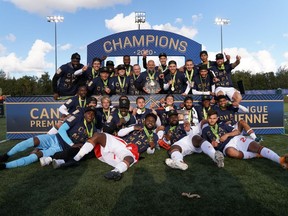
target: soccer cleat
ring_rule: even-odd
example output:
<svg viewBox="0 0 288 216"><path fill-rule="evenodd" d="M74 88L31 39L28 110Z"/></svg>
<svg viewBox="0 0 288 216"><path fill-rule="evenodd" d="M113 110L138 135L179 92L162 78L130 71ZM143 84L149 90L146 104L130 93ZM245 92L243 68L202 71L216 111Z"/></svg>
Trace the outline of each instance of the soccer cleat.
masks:
<svg viewBox="0 0 288 216"><path fill-rule="evenodd" d="M0 162L6 162L8 160L9 156L8 157L7 153L6 153L2 155L0 155Z"/></svg>
<svg viewBox="0 0 288 216"><path fill-rule="evenodd" d="M216 162L218 167L221 168L225 167L224 166L224 156L222 152L218 151L216 151L215 154L215 162Z"/></svg>
<svg viewBox="0 0 288 216"><path fill-rule="evenodd" d="M174 169L186 170L188 169L188 165L185 162L181 161L172 160L171 158L166 158L165 162L167 166L168 166Z"/></svg>
<svg viewBox="0 0 288 216"><path fill-rule="evenodd" d="M169 150L171 147L169 144L162 139L159 139L158 141L158 145L163 148L167 150Z"/></svg>
<svg viewBox="0 0 288 216"><path fill-rule="evenodd" d="M60 168L65 168L69 167L78 166L79 164L79 162L73 159L68 161L64 163L63 163L58 167Z"/></svg>
<svg viewBox="0 0 288 216"><path fill-rule="evenodd" d="M282 168L287 169L288 169L288 154L285 155L280 157L279 162L282 167Z"/></svg>
<svg viewBox="0 0 288 216"><path fill-rule="evenodd" d="M45 166L49 165L52 161L52 158L50 157L41 157L40 159L40 163L42 167Z"/></svg>
<svg viewBox="0 0 288 216"><path fill-rule="evenodd" d="M110 180L118 181L122 178L122 174L119 172L115 171L111 171L107 173L103 176L107 179Z"/></svg>
<svg viewBox="0 0 288 216"><path fill-rule="evenodd" d="M53 168L56 169L61 167L61 165L65 163L65 160L61 159L53 159L52 164Z"/></svg>
<svg viewBox="0 0 288 216"><path fill-rule="evenodd" d="M259 143L263 141L263 137L261 136L257 136L255 139L255 141Z"/></svg>

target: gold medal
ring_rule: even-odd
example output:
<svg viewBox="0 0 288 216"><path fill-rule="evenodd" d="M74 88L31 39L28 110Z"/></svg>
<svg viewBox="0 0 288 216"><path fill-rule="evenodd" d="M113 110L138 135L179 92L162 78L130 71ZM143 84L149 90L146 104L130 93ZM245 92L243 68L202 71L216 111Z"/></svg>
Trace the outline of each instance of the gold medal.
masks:
<svg viewBox="0 0 288 216"><path fill-rule="evenodd" d="M174 86L172 86L171 89L173 92L175 90Z"/></svg>

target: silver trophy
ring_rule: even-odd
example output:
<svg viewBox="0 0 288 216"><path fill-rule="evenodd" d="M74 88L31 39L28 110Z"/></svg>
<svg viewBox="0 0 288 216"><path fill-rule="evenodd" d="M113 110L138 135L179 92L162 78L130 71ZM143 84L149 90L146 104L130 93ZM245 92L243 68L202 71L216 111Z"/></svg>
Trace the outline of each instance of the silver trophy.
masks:
<svg viewBox="0 0 288 216"><path fill-rule="evenodd" d="M158 93L161 90L159 82L155 80L149 80L145 83L144 88L145 88L147 93L152 94Z"/></svg>

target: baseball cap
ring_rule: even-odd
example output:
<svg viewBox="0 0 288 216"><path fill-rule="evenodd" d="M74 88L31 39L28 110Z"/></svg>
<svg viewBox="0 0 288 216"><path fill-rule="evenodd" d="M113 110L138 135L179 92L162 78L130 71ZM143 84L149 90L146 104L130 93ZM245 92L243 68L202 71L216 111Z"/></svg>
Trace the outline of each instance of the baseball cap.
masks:
<svg viewBox="0 0 288 216"><path fill-rule="evenodd" d="M202 96L202 101L209 100L210 101L211 100L210 96L206 95Z"/></svg>
<svg viewBox="0 0 288 216"><path fill-rule="evenodd" d="M224 55L222 53L218 53L216 56L216 60L223 59L224 59Z"/></svg>
<svg viewBox="0 0 288 216"><path fill-rule="evenodd" d="M174 115L178 115L178 112L175 110L170 110L168 113L168 117L170 117Z"/></svg>
<svg viewBox="0 0 288 216"><path fill-rule="evenodd" d="M124 99L120 99L119 102L119 108L124 108L129 109L130 107L130 103L129 99L123 98Z"/></svg>
<svg viewBox="0 0 288 216"><path fill-rule="evenodd" d="M89 106L85 108L85 113L91 111L93 111L95 115L96 113L96 108L93 106Z"/></svg>
<svg viewBox="0 0 288 216"><path fill-rule="evenodd" d="M106 62L106 66L114 66L114 62L110 60Z"/></svg>
<svg viewBox="0 0 288 216"><path fill-rule="evenodd" d="M103 67L100 69L100 73L105 72L111 73L110 72L110 71L107 67Z"/></svg>
<svg viewBox="0 0 288 216"><path fill-rule="evenodd" d="M207 65L208 64L201 64L199 67L199 71L204 70L208 70Z"/></svg>
<svg viewBox="0 0 288 216"><path fill-rule="evenodd" d="M163 52L159 54L159 58L163 56L163 57L167 57L167 54Z"/></svg>
<svg viewBox="0 0 288 216"><path fill-rule="evenodd" d="M122 70L120 69L126 70L126 68L124 64L121 64L117 66L117 70Z"/></svg>

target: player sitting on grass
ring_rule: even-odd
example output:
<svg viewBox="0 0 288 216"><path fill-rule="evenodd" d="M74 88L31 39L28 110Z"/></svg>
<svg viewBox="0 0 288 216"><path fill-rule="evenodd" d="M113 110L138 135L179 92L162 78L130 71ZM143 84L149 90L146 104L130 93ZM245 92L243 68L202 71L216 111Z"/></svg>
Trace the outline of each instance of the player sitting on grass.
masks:
<svg viewBox="0 0 288 216"><path fill-rule="evenodd" d="M212 143L215 149L222 151L224 155L232 158L243 159L248 159L258 157L260 156L266 158L275 162L281 165L284 169L288 169L288 154L281 157L273 151L261 145L249 137L242 136L238 130L226 124L221 123L217 124L218 118L217 111L211 109L208 113L208 126L203 128L202 133L203 138Z"/></svg>

